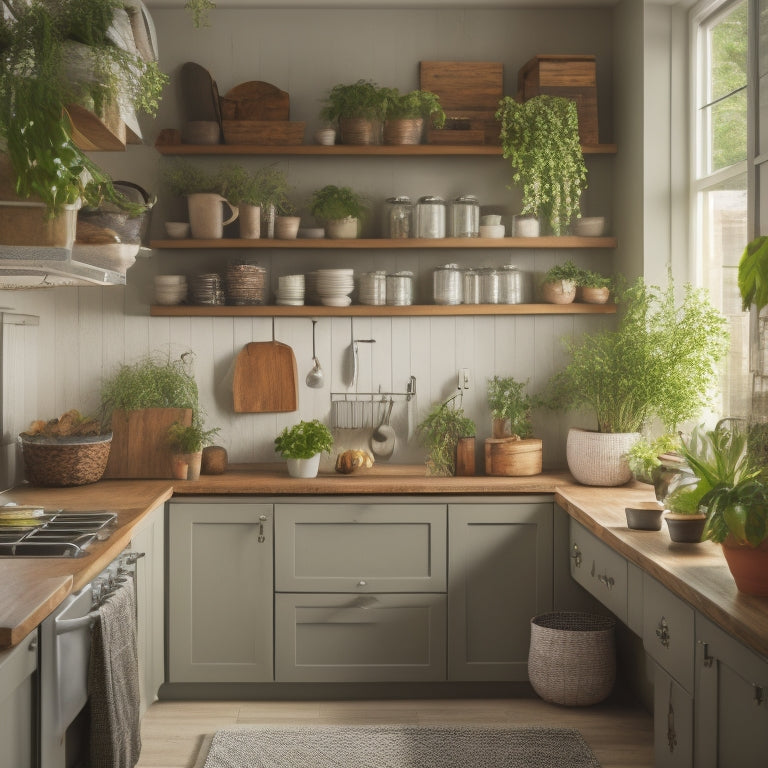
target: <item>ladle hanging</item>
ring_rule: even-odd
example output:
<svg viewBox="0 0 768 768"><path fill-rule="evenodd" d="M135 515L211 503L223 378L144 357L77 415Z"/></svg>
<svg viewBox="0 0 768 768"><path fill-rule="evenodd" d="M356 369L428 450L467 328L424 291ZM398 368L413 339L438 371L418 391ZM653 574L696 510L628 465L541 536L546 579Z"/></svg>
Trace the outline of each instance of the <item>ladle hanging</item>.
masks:
<svg viewBox="0 0 768 768"><path fill-rule="evenodd" d="M311 388L322 388L324 384L324 374L319 361L316 355L316 344L315 333L317 320L312 319L312 353L313 367L307 375L306 380L307 386Z"/></svg>

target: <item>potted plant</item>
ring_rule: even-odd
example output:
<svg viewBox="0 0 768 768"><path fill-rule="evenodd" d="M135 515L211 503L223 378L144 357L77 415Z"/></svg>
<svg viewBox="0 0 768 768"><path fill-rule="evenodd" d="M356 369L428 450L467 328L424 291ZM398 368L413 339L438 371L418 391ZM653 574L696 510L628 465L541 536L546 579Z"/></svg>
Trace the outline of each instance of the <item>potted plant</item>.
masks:
<svg viewBox="0 0 768 768"><path fill-rule="evenodd" d="M239 211L238 218L240 237L244 239L259 239L261 235L261 214L262 206L268 203L267 199L271 188L270 169L261 168L254 171L248 171L243 166L235 164L222 169L224 195Z"/></svg>
<svg viewBox="0 0 768 768"><path fill-rule="evenodd" d="M100 117L104 117L107 108L120 101L137 110L154 114L167 77L160 72L156 63L117 46L109 30L121 7L112 0L61 0L55 3L18 3L3 0L0 26L3 54L0 70L0 136L12 170L9 177L16 198L38 205L48 220L64 216L69 222L64 228L74 233L75 212L89 178L104 184L109 198L116 202L124 199L110 187L109 177L73 142L73 126L68 105L83 105ZM23 235L38 237L50 224L31 224L23 228ZM49 244L36 240L32 244Z"/></svg>
<svg viewBox="0 0 768 768"><path fill-rule="evenodd" d="M192 424L186 424L176 421L168 429L168 442L173 452L174 479L199 480L203 450L204 446L211 445L214 437L219 433L220 429L216 428L205 430L200 412L193 419Z"/></svg>
<svg viewBox="0 0 768 768"><path fill-rule="evenodd" d="M489 407L493 421L492 437L485 440L485 454L486 474L491 475L521 476L539 474L542 466L542 440L532 437L531 412L538 404L538 400L526 392L527 382L518 382L512 377L501 377L497 375L488 380L487 394Z"/></svg>
<svg viewBox="0 0 768 768"><path fill-rule="evenodd" d="M670 274L665 288L649 285L641 278L618 292L620 312L616 328L586 335L565 342L571 360L549 381L546 402L554 408L585 408L592 411L597 431L574 429L569 430L567 448L568 465L576 480L588 485L620 485L632 478L626 455L651 419L657 418L668 432L674 432L679 424L695 417L709 401L718 381L719 365L728 347L727 321L711 303L705 290L686 285L680 302L676 297L674 282ZM613 457L608 465L597 459Z"/></svg>
<svg viewBox="0 0 768 768"><path fill-rule="evenodd" d="M437 476L452 476L456 474L456 452L460 440L469 439L473 441L476 434L476 427L473 421L466 416L462 407L460 393L456 393L446 400L433 406L428 414L417 427L417 432L423 439L428 453L426 466L428 475ZM458 397L459 405L455 404Z"/></svg>
<svg viewBox="0 0 768 768"><path fill-rule="evenodd" d="M548 303L561 304L571 303L575 300L577 287L584 272L570 260L552 267L545 273L541 286L541 295L543 300Z"/></svg>
<svg viewBox="0 0 768 768"><path fill-rule="evenodd" d="M402 94L396 89L388 89L387 94L383 131L383 143L387 145L421 144L424 120L429 119L433 128L442 128L445 124L446 117L438 96L430 91L420 90L415 90Z"/></svg>
<svg viewBox="0 0 768 768"><path fill-rule="evenodd" d="M653 470L661 465L660 457L668 454L672 454L678 451L680 447L680 439L678 434L665 433L651 440L646 437L642 437L627 451L627 459L629 467L635 480L648 484L654 484Z"/></svg>
<svg viewBox="0 0 768 768"><path fill-rule="evenodd" d="M327 185L313 193L310 206L310 211L317 221L325 226L326 234L329 238L346 239L352 239L358 237L360 222L367 212L367 207L363 197L348 187L340 187L333 185Z"/></svg>
<svg viewBox="0 0 768 768"><path fill-rule="evenodd" d="M327 426L316 419L311 421L301 421L297 424L283 429L275 439L276 450L286 459L288 472L290 476L298 478L312 478L317 477L321 453L330 451L333 445L333 436Z"/></svg>
<svg viewBox="0 0 768 768"><path fill-rule="evenodd" d="M587 173L579 140L578 116L575 101L560 97L539 94L520 104L508 95L502 99L495 116L501 124L500 134L503 157L509 160L513 170L513 181L522 187L522 213L538 216L542 224L546 224L553 235L559 236L573 219L580 215L580 195L586 187Z"/></svg>
<svg viewBox="0 0 768 768"><path fill-rule="evenodd" d="M388 91L369 80L361 79L352 84L338 84L332 87L326 98L326 103L320 113L321 120L339 125L341 144L364 145L377 143L378 127L385 114Z"/></svg>
<svg viewBox="0 0 768 768"><path fill-rule="evenodd" d="M610 290L611 278L604 276L599 273L588 270L581 270L577 280L577 284L576 299L582 302L592 304L606 304L610 296Z"/></svg>
<svg viewBox="0 0 768 768"><path fill-rule="evenodd" d="M101 385L101 419L106 428L110 424L113 434L113 445L105 476L131 478L172 477L172 453L168 441L168 431L176 421L186 427L201 423L198 388L191 369L191 353L184 353L179 359L161 355L148 355L132 363L121 364Z"/></svg>

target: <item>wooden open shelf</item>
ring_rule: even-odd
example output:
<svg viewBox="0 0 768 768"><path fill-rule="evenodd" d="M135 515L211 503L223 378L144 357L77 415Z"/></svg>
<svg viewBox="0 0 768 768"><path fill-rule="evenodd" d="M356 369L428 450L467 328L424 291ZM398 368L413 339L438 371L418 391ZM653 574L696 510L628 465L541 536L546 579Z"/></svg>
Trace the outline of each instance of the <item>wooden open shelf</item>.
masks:
<svg viewBox="0 0 768 768"><path fill-rule="evenodd" d="M343 250L356 249L364 250L381 249L448 249L452 248L473 249L612 249L617 247L617 239L613 237L544 236L533 238L446 238L424 239L413 238L401 239L374 238L338 239L294 239L288 240L269 238L251 239L229 238L208 240L198 239L164 239L151 241L150 247L156 249L311 249Z"/></svg>
<svg viewBox="0 0 768 768"><path fill-rule="evenodd" d="M266 305L244 306L231 306L151 305L149 314L154 317L367 317L467 316L488 315L556 315L579 314L612 314L616 312L616 304L593 304L575 303L559 305L555 304L536 303L532 304L483 304L387 306L353 305L346 307L335 307L314 305L292 306Z"/></svg>
<svg viewBox="0 0 768 768"><path fill-rule="evenodd" d="M414 156L422 157L437 156L502 156L502 148L497 145L432 145L428 144L412 145L335 145L331 146L315 145L227 145L155 144L156 151L164 155L228 155L339 156ZM582 145L582 153L587 154L617 154L617 144Z"/></svg>

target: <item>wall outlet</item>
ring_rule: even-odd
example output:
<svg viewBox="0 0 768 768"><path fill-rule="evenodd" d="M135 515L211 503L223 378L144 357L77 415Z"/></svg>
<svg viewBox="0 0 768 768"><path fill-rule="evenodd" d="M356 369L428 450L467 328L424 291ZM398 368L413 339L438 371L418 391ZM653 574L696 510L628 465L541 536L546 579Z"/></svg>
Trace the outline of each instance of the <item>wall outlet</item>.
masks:
<svg viewBox="0 0 768 768"><path fill-rule="evenodd" d="M459 390L466 390L470 389L471 383L471 374L469 368L462 368L458 370L458 378L457 385Z"/></svg>

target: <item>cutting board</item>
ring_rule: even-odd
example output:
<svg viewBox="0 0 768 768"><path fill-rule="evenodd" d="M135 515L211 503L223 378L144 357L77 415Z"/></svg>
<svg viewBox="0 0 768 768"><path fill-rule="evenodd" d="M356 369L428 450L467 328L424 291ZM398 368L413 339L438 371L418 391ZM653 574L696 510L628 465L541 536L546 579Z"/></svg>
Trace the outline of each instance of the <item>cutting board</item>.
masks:
<svg viewBox="0 0 768 768"><path fill-rule="evenodd" d="M181 66L180 75L180 83L183 111L186 122L199 121L213 121L221 124L221 116L218 89L215 81L207 69L194 62L187 62Z"/></svg>
<svg viewBox="0 0 768 768"><path fill-rule="evenodd" d="M289 412L298 410L298 384L297 365L292 347L274 340L267 342L251 342L245 345L236 358L233 381L234 412L245 413L272 412Z"/></svg>
<svg viewBox="0 0 768 768"><path fill-rule="evenodd" d="M288 121L290 114L290 97L288 93L269 83L261 81L249 81L240 84L227 91L222 100L222 107L228 119L242 120L279 121Z"/></svg>

